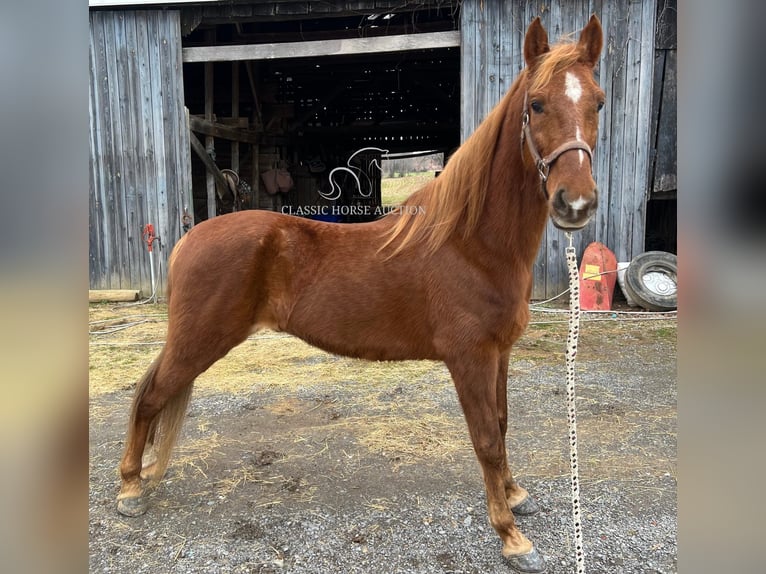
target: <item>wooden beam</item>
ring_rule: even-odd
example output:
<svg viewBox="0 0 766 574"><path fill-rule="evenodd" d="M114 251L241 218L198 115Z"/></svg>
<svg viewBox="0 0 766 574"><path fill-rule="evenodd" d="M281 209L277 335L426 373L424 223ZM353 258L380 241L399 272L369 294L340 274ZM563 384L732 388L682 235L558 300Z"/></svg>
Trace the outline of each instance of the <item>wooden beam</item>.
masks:
<svg viewBox="0 0 766 574"><path fill-rule="evenodd" d="M89 302L124 302L137 301L139 298L139 290L134 290L125 289L123 290L89 290Z"/></svg>
<svg viewBox="0 0 766 574"><path fill-rule="evenodd" d="M234 127L193 115L190 115L189 120L190 129L207 136L211 136L236 142L240 142L256 144L260 142L259 136L255 130L246 129Z"/></svg>
<svg viewBox="0 0 766 574"><path fill-rule="evenodd" d="M248 61L245 64L252 95L256 110L256 114L254 120L257 128L262 129L263 125L263 121L261 108L256 88L255 74L252 66L252 62Z"/></svg>
<svg viewBox="0 0 766 574"><path fill-rule="evenodd" d="M409 34L368 38L359 38L298 42L195 47L183 48L182 58L184 63L222 61L281 59L391 52L456 47L460 46L460 34L458 30L417 34Z"/></svg>
<svg viewBox="0 0 766 574"><path fill-rule="evenodd" d="M356 27L344 29L322 30L310 30L305 28L271 32L260 31L252 32L244 32L241 23L235 26L237 32L232 41L236 43L273 43L318 41L328 39L360 38L360 30ZM385 32L382 27L374 29L365 28L365 37L379 37L387 35L402 35L412 33L412 25L409 20L399 25L385 25ZM437 20L432 22L425 22L419 21L417 27L419 33L428 33L454 30L454 24L453 20ZM217 21L205 18L205 25L218 24L216 25L231 24L231 19L221 19Z"/></svg>

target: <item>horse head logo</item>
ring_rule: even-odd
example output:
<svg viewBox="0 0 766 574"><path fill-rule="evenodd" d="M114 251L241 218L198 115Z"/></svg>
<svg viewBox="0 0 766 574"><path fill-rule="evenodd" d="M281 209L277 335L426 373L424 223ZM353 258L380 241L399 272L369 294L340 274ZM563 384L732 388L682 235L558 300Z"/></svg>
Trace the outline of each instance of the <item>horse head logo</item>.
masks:
<svg viewBox="0 0 766 574"><path fill-rule="evenodd" d="M346 166L336 167L329 172L328 177L331 188L329 192L317 191L325 199L332 201L339 199L343 190L337 180L338 174L345 173L352 177L358 194L366 198L370 197L373 188L371 179L368 174L370 168L375 167L380 173L382 170L377 158L374 158L367 164L367 170L352 164L352 160L357 156L365 152L379 152L382 159L388 159L389 150L375 147L364 147L351 154L346 162ZM362 181L364 180L366 184L363 189Z"/></svg>

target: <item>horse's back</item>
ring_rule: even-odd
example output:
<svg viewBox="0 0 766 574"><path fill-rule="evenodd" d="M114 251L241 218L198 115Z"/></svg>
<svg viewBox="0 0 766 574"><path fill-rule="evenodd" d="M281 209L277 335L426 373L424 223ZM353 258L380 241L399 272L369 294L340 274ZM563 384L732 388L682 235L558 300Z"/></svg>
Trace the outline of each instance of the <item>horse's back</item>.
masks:
<svg viewBox="0 0 766 574"><path fill-rule="evenodd" d="M216 322L224 326L247 324L250 333L266 327L292 333L319 347L341 354L371 358L398 358L407 354L424 355L425 349L410 350L414 340L423 341L427 327L416 268L406 257L389 262L380 252L385 224L336 224L320 222L264 211L248 211L225 215L198 224L178 243L171 256L169 279L169 310L171 322L193 325Z"/></svg>

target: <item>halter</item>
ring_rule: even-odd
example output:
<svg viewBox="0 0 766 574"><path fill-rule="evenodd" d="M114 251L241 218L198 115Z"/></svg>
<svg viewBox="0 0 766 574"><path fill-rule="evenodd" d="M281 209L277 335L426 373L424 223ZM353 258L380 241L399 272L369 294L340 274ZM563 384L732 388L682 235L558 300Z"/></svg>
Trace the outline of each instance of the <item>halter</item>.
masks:
<svg viewBox="0 0 766 574"><path fill-rule="evenodd" d="M564 143L559 146L552 152L543 158L538 151L534 143L529 126L530 120L530 115L528 109L528 93L525 93L522 118L522 129L520 138L522 150L525 142L533 159L541 180L541 189L547 202L550 196L547 190L546 182L550 171L551 165L562 155L567 151L576 150L580 150L586 152L590 160L592 168L592 151L590 147L586 142L579 140L571 140Z"/></svg>

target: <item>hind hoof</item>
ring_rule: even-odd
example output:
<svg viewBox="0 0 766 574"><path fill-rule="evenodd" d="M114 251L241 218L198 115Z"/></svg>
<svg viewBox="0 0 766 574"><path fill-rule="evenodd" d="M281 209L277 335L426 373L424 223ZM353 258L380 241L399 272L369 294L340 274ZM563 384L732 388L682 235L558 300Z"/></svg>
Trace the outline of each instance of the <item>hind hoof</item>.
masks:
<svg viewBox="0 0 766 574"><path fill-rule="evenodd" d="M535 514L540 511L540 507L532 496L528 495L527 497L515 506L511 508L512 513L517 516L529 516Z"/></svg>
<svg viewBox="0 0 766 574"><path fill-rule="evenodd" d="M117 500L117 511L121 514L128 517L134 517L142 515L147 511L148 506L143 496L139 496L137 497L130 497Z"/></svg>
<svg viewBox="0 0 766 574"><path fill-rule="evenodd" d="M506 556L509 566L516 572L520 574L540 574L546 572L546 566L544 558L543 558L534 547L531 552L525 554Z"/></svg>

